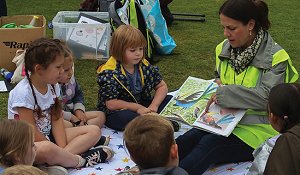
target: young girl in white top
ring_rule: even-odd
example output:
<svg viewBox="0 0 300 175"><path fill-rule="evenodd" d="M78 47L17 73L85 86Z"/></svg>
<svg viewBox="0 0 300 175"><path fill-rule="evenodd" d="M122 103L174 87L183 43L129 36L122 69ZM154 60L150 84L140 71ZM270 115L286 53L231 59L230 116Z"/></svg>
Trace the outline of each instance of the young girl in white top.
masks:
<svg viewBox="0 0 300 175"><path fill-rule="evenodd" d="M64 52L59 40L45 38L41 38L31 43L26 51L25 58L25 67L26 77L9 93L8 108L8 119L16 119L25 120L35 126L35 143L37 147L37 152L35 164L59 165L66 167L82 167L91 166L98 163L103 162L112 157L113 153L111 149L103 146L89 149L96 145L100 137L100 128L94 125L82 126L74 128L65 128L62 115L62 107L58 98L60 90L58 84L58 80L62 72L64 71L62 66L64 62Z"/></svg>

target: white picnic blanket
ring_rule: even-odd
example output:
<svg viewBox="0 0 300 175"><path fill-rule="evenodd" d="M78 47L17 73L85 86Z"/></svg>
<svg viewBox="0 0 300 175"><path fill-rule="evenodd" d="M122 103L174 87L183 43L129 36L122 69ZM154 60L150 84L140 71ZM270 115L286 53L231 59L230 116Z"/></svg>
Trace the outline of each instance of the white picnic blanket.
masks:
<svg viewBox="0 0 300 175"><path fill-rule="evenodd" d="M114 175L119 172L124 170L125 167L130 167L135 166L135 163L131 160L128 152L125 147L123 143L123 132L115 131L109 128L105 127L106 128L102 128L102 135L110 136L111 140L109 146L115 151L115 155L112 159L105 163L101 163L93 167L78 169L69 169L68 171L70 175ZM241 163L237 163L227 164L219 166L214 166L208 169L203 175L245 175L251 165L251 162L243 162ZM182 125L182 126L179 132L175 132L175 138L187 131L190 127L186 125Z"/></svg>

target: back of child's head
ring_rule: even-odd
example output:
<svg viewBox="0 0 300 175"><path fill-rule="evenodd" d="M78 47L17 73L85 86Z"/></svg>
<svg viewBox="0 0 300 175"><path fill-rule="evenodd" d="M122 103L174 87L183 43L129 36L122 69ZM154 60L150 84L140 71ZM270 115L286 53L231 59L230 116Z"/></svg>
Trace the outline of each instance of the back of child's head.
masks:
<svg viewBox="0 0 300 175"><path fill-rule="evenodd" d="M21 120L13 120L3 119L1 120L0 121L0 164L4 166L12 166L16 164L20 164L25 163L25 158L29 148L31 148L33 143L34 135L33 127L26 122Z"/></svg>
<svg viewBox="0 0 300 175"><path fill-rule="evenodd" d="M132 48L143 47L145 53L145 49L147 42L144 36L139 29L136 28L130 25L121 25L115 30L112 36L110 43L110 49L109 51L111 56L112 56L119 61L121 61L122 63L125 54L125 50L128 48Z"/></svg>
<svg viewBox="0 0 300 175"><path fill-rule="evenodd" d="M2 174L3 175L46 175L48 174L44 172L36 167L28 165L14 165L14 166L7 168L6 168Z"/></svg>
<svg viewBox="0 0 300 175"><path fill-rule="evenodd" d="M34 69L37 64L41 65L44 69L47 69L49 65L55 61L58 56L64 56L65 52L64 49L60 43L61 41L57 39L45 38L40 38L30 43L30 44L26 50L25 57L25 72L31 87L32 93L34 97L36 109L35 110L40 118L42 116L42 112L40 107L37 101L35 92L34 92L30 76L32 73L33 75L35 71ZM58 119L60 115L61 109L61 104L57 97L55 100L55 104L52 106L51 110L52 116L53 116L57 117L54 119Z"/></svg>
<svg viewBox="0 0 300 175"><path fill-rule="evenodd" d="M54 62L57 57L57 56L65 54L62 47L59 43L60 41L56 39L44 38L40 38L30 43L30 44L26 50L25 57L25 67L26 75L28 76L29 71L34 74L34 69L35 65L39 64L40 65L45 69L53 62Z"/></svg>
<svg viewBox="0 0 300 175"><path fill-rule="evenodd" d="M283 121L282 126L280 132L282 133L296 125L300 123L300 84L294 83L289 84L287 83L282 83L272 88L270 91L268 103L269 107L269 112L278 117Z"/></svg>
<svg viewBox="0 0 300 175"><path fill-rule="evenodd" d="M157 115L147 114L142 116L138 116L127 125L124 132L124 141L127 148L131 157L136 164L142 169L146 169L165 166L169 163L171 146L175 144L174 135L174 131L172 126L170 122L164 118Z"/></svg>

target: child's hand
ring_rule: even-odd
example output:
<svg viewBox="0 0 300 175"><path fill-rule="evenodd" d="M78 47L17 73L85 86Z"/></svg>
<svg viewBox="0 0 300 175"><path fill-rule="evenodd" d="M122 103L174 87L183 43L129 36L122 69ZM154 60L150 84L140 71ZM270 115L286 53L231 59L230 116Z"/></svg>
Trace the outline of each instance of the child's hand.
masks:
<svg viewBox="0 0 300 175"><path fill-rule="evenodd" d="M88 119L87 118L86 114L81 110L76 110L75 113L76 117L83 122L80 123L80 125L84 125L84 123L86 123Z"/></svg>
<svg viewBox="0 0 300 175"><path fill-rule="evenodd" d="M72 115L71 119L70 117L70 122L75 123L81 120L79 119L74 115Z"/></svg>
<svg viewBox="0 0 300 175"><path fill-rule="evenodd" d="M158 109L158 106L152 105L152 104L147 108L151 110L151 112L157 113Z"/></svg>
<svg viewBox="0 0 300 175"><path fill-rule="evenodd" d="M136 112L141 115L146 114L151 112L151 109L144 107L140 107L142 108L139 108Z"/></svg>

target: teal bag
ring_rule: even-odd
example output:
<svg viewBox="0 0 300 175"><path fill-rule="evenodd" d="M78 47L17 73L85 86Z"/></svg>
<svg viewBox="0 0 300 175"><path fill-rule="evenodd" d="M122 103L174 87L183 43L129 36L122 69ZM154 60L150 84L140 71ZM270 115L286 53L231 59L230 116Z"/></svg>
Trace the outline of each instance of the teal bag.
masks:
<svg viewBox="0 0 300 175"><path fill-rule="evenodd" d="M168 54L172 53L172 52L176 46L176 44L173 38L169 35L168 30L165 19L162 15L160 7L160 3L159 0L140 0L144 3L140 5L144 16L146 20L147 26L150 30L150 34L151 34L154 41L155 50L159 53L162 54Z"/></svg>

